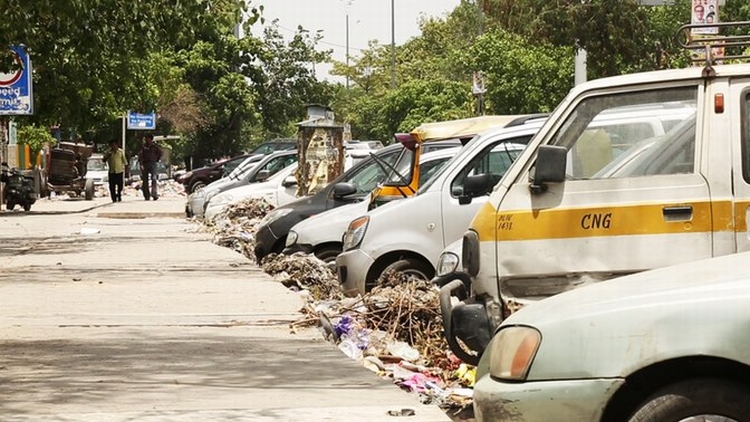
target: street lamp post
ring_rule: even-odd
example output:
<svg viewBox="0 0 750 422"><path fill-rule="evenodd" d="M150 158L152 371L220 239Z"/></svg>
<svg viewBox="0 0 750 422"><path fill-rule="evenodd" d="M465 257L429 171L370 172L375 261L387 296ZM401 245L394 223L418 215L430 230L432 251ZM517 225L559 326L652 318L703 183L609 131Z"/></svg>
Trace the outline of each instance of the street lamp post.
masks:
<svg viewBox="0 0 750 422"><path fill-rule="evenodd" d="M391 89L395 89L396 85L396 64L395 41L395 9L394 4L395 0L391 0Z"/></svg>

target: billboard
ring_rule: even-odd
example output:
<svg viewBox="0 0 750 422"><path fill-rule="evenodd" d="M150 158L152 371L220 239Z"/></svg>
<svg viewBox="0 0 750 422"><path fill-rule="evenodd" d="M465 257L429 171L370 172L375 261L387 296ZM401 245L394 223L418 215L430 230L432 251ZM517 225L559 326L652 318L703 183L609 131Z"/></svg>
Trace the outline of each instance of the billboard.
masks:
<svg viewBox="0 0 750 422"><path fill-rule="evenodd" d="M11 54L12 65L9 73L0 73L0 115L29 115L33 114L32 71L30 58L23 46L12 46L7 54Z"/></svg>

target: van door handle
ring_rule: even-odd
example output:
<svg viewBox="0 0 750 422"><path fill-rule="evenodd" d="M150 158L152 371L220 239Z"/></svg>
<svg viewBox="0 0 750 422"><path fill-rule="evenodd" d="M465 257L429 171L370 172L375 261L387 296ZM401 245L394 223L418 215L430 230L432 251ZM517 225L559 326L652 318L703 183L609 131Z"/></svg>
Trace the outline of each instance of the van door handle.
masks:
<svg viewBox="0 0 750 422"><path fill-rule="evenodd" d="M668 206L663 208L663 214L665 221L688 221L692 220L693 210L692 206L688 205L683 205L679 206Z"/></svg>

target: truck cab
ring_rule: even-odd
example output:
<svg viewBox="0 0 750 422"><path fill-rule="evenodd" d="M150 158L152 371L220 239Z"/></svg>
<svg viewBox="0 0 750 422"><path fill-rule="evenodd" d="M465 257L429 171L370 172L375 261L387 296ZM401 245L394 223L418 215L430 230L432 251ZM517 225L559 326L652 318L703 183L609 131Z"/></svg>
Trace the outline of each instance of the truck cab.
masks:
<svg viewBox="0 0 750 422"><path fill-rule="evenodd" d="M440 256L435 283L441 287L440 301L446 339L454 353L465 362L476 364L499 322L525 304L581 286L641 271L750 249L750 233L747 222L750 217L750 64L715 65L708 47L705 65L683 69L654 71L594 80L574 87L497 185L486 204L477 212L463 238L461 256L447 250ZM634 136L625 140L595 126L612 115L634 116L645 113L662 121L664 133L648 137ZM636 134L640 119L631 118L619 133Z"/></svg>

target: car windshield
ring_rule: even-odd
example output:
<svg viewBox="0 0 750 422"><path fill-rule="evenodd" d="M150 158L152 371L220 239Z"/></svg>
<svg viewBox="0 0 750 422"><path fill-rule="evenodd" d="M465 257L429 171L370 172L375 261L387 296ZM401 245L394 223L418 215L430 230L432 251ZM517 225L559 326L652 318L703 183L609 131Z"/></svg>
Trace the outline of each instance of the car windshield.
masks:
<svg viewBox="0 0 750 422"><path fill-rule="evenodd" d="M341 182L347 182L353 184L356 188L358 194L368 194L379 184L385 179L388 169L388 165L393 165L400 154L400 149L395 149L383 154L377 155L377 159L387 164L378 163L374 157L359 168L349 177Z"/></svg>
<svg viewBox="0 0 750 422"><path fill-rule="evenodd" d="M87 171L104 171L108 169L108 167L106 163L99 158L90 158L87 162Z"/></svg>
<svg viewBox="0 0 750 422"><path fill-rule="evenodd" d="M249 173L261 160L261 156L251 156L249 157L244 157L241 161L240 159L240 164L236 164L231 172L228 173L228 176L233 179L239 179L243 177ZM225 165L225 174L227 174L226 169Z"/></svg>
<svg viewBox="0 0 750 422"><path fill-rule="evenodd" d="M231 158L224 163L223 167L223 171L225 175L231 174L238 166L245 162L248 157L244 156L239 156L237 157Z"/></svg>

